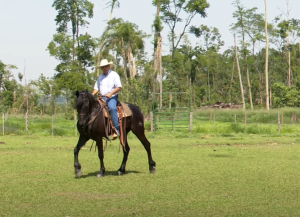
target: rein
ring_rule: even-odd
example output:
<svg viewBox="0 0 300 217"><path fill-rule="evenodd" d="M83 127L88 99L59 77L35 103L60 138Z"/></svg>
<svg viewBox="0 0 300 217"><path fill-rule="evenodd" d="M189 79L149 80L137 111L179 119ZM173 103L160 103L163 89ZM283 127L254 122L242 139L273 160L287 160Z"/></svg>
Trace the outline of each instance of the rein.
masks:
<svg viewBox="0 0 300 217"><path fill-rule="evenodd" d="M101 106L97 109L99 110L94 114L89 115L89 113L85 114L77 114L80 116L86 116L85 122L82 127L84 129L89 125L95 121L98 116L102 111L104 107L105 106Z"/></svg>

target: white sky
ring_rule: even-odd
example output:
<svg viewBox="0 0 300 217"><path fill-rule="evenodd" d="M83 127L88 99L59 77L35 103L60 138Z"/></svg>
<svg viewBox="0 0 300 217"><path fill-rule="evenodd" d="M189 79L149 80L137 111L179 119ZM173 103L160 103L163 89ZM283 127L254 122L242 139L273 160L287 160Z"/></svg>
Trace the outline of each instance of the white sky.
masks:
<svg viewBox="0 0 300 217"><path fill-rule="evenodd" d="M54 68L58 63L46 50L48 43L52 40L52 36L56 33L56 24L54 20L57 14L52 6L53 0L0 0L0 60L5 64L12 64L17 66L18 70L13 71L16 78L19 71L23 74L26 61L26 68L25 72L27 80L36 80L42 73L48 77L52 77L55 73ZM207 11L208 17L204 18L197 17L193 20L192 25L199 26L202 24L212 27L218 28L225 45L222 49L226 49L233 45L233 37L230 31L230 25L236 21L231 17L235 9L232 4L233 0L208 0L210 7ZM152 34L151 24L152 25L156 9L152 4L152 0L119 0L121 7L115 10L113 16L137 24L141 30L149 34ZM93 37L99 37L104 29L110 10L106 4L109 0L90 0L94 5L94 17L88 21L90 22L89 28L81 30L81 33L87 32ZM273 20L275 16L277 16L287 11L287 0L267 0L268 5L269 21ZM240 0L243 5L247 8L258 7L258 13L264 13L264 0ZM290 18L300 19L300 13L298 12L300 8L300 0L289 0ZM163 37L165 41L164 52L168 52L169 49L166 37L168 32L168 27L164 24ZM146 41L146 51L151 55L152 49L151 39ZM189 37L193 46L197 43L195 38Z"/></svg>

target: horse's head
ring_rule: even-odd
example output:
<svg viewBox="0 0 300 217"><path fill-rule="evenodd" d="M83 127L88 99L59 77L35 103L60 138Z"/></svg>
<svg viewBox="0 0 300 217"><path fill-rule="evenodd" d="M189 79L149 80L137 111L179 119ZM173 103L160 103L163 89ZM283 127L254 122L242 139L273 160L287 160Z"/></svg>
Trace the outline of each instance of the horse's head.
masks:
<svg viewBox="0 0 300 217"><path fill-rule="evenodd" d="M89 94L87 90L84 90L80 92L76 91L76 101L75 105L78 113L78 117L79 125L85 125L88 117L89 117L90 109L90 105Z"/></svg>

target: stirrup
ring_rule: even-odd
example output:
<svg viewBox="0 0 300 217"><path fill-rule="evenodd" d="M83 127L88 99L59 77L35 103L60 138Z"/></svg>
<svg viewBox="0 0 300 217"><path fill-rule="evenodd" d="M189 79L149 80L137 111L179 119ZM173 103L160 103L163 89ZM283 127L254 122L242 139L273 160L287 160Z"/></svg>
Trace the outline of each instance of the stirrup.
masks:
<svg viewBox="0 0 300 217"><path fill-rule="evenodd" d="M115 132L112 136L112 140L113 140L117 139L120 135L119 131L115 129L114 128Z"/></svg>
<svg viewBox="0 0 300 217"><path fill-rule="evenodd" d="M116 140L118 137L118 136L115 132L112 136L112 140Z"/></svg>

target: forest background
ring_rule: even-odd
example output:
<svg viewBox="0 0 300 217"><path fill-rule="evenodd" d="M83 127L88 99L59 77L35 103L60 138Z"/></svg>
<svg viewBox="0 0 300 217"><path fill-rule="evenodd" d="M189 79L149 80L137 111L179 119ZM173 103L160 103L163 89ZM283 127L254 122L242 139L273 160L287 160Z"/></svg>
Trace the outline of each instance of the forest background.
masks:
<svg viewBox="0 0 300 217"><path fill-rule="evenodd" d="M0 61L0 112L42 114L66 113L66 117L73 117L73 106L76 91L85 89L92 90L95 80L100 72L95 67L103 57L114 62L113 70L119 72L123 84L123 88L120 94L120 100L134 103L141 107L145 113L149 113L154 106L169 106L169 96L155 98L153 93L186 92L191 95L191 103L194 108L221 102L231 105L235 104L242 105L244 109L294 107L298 107L300 103L299 93L300 83L299 79L300 65L300 20L290 16L290 6L288 0L284 1L286 5L273 20L267 20L267 14L260 14L257 7L247 8L241 0L236 0L227 4L233 4L235 10L232 15L235 21L229 27L235 38L236 44L225 49L222 35L216 27L199 24L195 25L192 21L197 17L206 18L211 1L201 0L152 0L152 4L157 13L153 16L152 34L148 34L141 30L135 23L124 20L114 15L117 8L122 7L123 2L116 0L106 1L102 8L107 8L110 12L106 26L100 36L96 38L81 30L89 26L89 21L94 15L94 5L91 1L83 0L54 0L52 6L57 12L52 21L56 23L57 31L46 48L50 55L58 61L53 78L42 75L36 80L26 81L26 66L19 70L18 79L14 77L12 72L17 67L12 63L7 63ZM184 98L172 97L172 106L184 105L190 102ZM151 39L153 47L150 56L145 52L145 41ZM168 52L162 53L162 45L168 45ZM190 37L198 38L196 45L190 41ZM169 32L166 38L162 38L162 30Z"/></svg>

